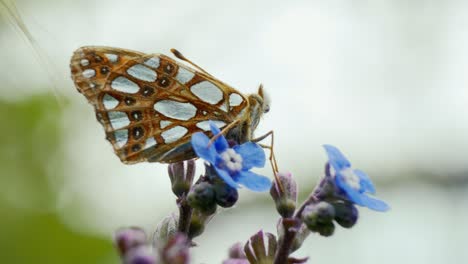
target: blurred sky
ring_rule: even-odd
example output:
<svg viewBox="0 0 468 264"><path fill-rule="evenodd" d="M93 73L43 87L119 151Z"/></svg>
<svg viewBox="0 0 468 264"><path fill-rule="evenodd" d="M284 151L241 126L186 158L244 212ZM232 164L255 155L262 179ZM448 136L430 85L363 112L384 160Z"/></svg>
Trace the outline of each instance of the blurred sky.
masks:
<svg viewBox="0 0 468 264"><path fill-rule="evenodd" d="M311 237L296 256L311 255L311 263L342 263L346 261L366 263L468 263L468 252L461 246L467 244L468 228L462 224L468 221L468 158L468 76L465 72L468 64L468 2L460 0L443 1L415 0L215 1L102 0L98 1L18 0L15 5L36 42L32 46L3 7L0 23L0 100L15 103L37 94L54 93L63 117L57 121L63 131L60 155L64 162L58 177L49 177L49 183L57 194L54 211L58 213L62 222L71 230L110 239L113 230L120 226L139 225L151 231L160 219L175 209L164 164L123 165L114 154L84 97L76 92L69 73L69 60L74 50L85 45L106 45L153 53L168 53L174 47L215 76L244 93L253 93L262 82L273 101L271 110L261 122L257 136L274 129L276 154L281 169L293 172L305 196L322 174L325 157L321 144L327 143L339 146L355 166L367 171L376 183L379 196L392 205L392 211L383 215L362 210L360 224L351 230L338 230L333 238ZM226 247L237 241L244 241L261 228L274 233L275 213L267 195L242 191L239 205L218 215L198 242L201 246L193 250L195 263L219 263L226 255ZM10 198L11 206L19 206L19 201ZM72 209L80 209L80 214L69 214Z"/></svg>

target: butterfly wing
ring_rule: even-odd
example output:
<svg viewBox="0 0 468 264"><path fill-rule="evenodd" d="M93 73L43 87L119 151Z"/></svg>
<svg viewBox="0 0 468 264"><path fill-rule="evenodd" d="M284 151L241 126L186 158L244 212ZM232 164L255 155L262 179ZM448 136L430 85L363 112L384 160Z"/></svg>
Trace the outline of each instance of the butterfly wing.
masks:
<svg viewBox="0 0 468 264"><path fill-rule="evenodd" d="M209 133L209 119L221 128L244 116L248 103L244 96L234 89L210 76L183 65L166 56L159 54L145 54L128 50L100 47L82 47L75 52L71 61L72 77L78 89L95 108L97 118L106 131L106 137L111 143L115 152L124 163L135 163L144 161L168 163L193 158L194 154L191 148L190 139L193 133L201 131Z"/></svg>

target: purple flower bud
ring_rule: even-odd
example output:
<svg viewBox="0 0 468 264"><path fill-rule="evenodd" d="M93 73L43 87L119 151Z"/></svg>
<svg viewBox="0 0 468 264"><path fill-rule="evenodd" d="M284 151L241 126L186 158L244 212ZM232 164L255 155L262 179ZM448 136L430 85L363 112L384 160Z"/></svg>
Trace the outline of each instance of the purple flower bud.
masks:
<svg viewBox="0 0 468 264"><path fill-rule="evenodd" d="M335 221L340 225L345 228L350 228L355 225L358 219L358 210L353 204L349 203L334 203L333 205L335 209L336 214L335 215Z"/></svg>
<svg viewBox="0 0 468 264"><path fill-rule="evenodd" d="M181 197L185 193L189 191L193 181L195 173L195 160L193 159L191 160L178 162L169 164L168 169L168 173L171 180L173 193L178 197Z"/></svg>
<svg viewBox="0 0 468 264"><path fill-rule="evenodd" d="M321 236L328 237L334 234L335 226L333 222L329 222L327 223L319 223L316 227L317 231Z"/></svg>
<svg viewBox="0 0 468 264"><path fill-rule="evenodd" d="M170 239L164 248L161 253L162 258L164 261L164 263L179 264L188 264L190 260L190 256L189 252L190 242L185 235L181 233L178 233Z"/></svg>
<svg viewBox="0 0 468 264"><path fill-rule="evenodd" d="M207 214L204 212L199 211L198 209L194 209L192 213L192 215L188 234L189 238L193 238L198 236L202 234L204 231L205 226L211 219L214 214L214 212L211 214Z"/></svg>
<svg viewBox="0 0 468 264"><path fill-rule="evenodd" d="M298 191L297 185L293 178L291 173L278 173L279 182L275 181L272 185L270 189L270 194L275 202L276 208L278 212L282 217L287 218L293 215L296 208L297 196L297 189Z"/></svg>
<svg viewBox="0 0 468 264"><path fill-rule="evenodd" d="M229 250L229 259L223 261L223 264L249 264L249 261L248 261L244 252L244 249L241 243L235 243Z"/></svg>
<svg viewBox="0 0 468 264"><path fill-rule="evenodd" d="M153 248L149 247L149 246L142 245L137 247L130 250L126 255L124 259L124 263L127 264L154 264L159 263L157 255Z"/></svg>
<svg viewBox="0 0 468 264"><path fill-rule="evenodd" d="M220 181L216 181L214 185L215 193L215 200L218 205L222 207L227 208L232 207L237 201L239 197L237 189L234 188L225 183Z"/></svg>
<svg viewBox="0 0 468 264"><path fill-rule="evenodd" d="M302 218L304 222L311 231L320 232L318 233L322 234L321 229L329 228L322 233L326 234L330 233L328 229L330 229L330 224L333 225L332 222L335 216L335 208L330 204L326 202L322 201L322 202L311 204L305 207L302 213Z"/></svg>
<svg viewBox="0 0 468 264"><path fill-rule="evenodd" d="M144 244L147 242L147 237L145 232L141 228L135 227L131 227L129 228L124 228L117 230L114 236L114 240L117 247L121 256L126 255L129 250Z"/></svg>
<svg viewBox="0 0 468 264"><path fill-rule="evenodd" d="M274 256L276 251L277 245L276 237L270 233L265 233L261 230L251 237L244 247L244 251L249 262L253 264L268 263L273 263Z"/></svg>
<svg viewBox="0 0 468 264"><path fill-rule="evenodd" d="M207 214L212 214L216 210L215 193L213 185L207 182L201 182L194 185L188 194L187 199L188 204L192 207L198 210Z"/></svg>
<svg viewBox="0 0 468 264"><path fill-rule="evenodd" d="M242 259L246 259L246 254L245 256L244 250L242 244L238 242L239 243L235 243L229 250L229 257L232 258Z"/></svg>
<svg viewBox="0 0 468 264"><path fill-rule="evenodd" d="M291 252L293 252L300 248L301 247L303 243L310 234L312 232L307 228L306 224L305 226L303 223L297 232L294 238L291 249Z"/></svg>

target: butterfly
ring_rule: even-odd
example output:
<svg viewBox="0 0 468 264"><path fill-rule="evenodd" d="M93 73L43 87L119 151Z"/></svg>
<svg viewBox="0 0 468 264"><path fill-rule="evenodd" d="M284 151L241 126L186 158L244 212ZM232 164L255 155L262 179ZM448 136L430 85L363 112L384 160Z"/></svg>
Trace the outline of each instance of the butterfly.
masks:
<svg viewBox="0 0 468 264"><path fill-rule="evenodd" d="M209 127L210 121L221 129L226 138L241 143L253 140L253 133L263 114L269 111L270 103L261 85L256 94L245 95L214 77L186 58L175 49L171 50L177 58L194 66L188 66L162 54L148 54L119 48L95 46L84 46L75 51L70 61L71 75L78 92L82 93L94 108L97 120L103 125L107 139L112 145L115 153L123 163L130 164L146 161L150 162L171 163L190 159L196 157L190 142L192 134L200 131L212 136Z"/></svg>

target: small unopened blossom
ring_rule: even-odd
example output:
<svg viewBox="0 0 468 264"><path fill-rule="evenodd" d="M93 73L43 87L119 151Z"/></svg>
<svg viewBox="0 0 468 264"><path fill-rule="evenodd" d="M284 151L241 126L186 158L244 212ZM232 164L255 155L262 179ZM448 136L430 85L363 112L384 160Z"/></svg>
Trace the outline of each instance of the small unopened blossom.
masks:
<svg viewBox="0 0 468 264"><path fill-rule="evenodd" d="M121 256L124 256L130 250L141 245L145 244L147 241L147 236L143 229L136 227L131 227L129 228L122 228L116 231L114 236L114 240L117 247Z"/></svg>
<svg viewBox="0 0 468 264"><path fill-rule="evenodd" d="M341 202L337 202L339 203L334 203L333 205L335 209L335 221L340 225L346 228L350 228L355 225L357 221L359 213L357 209L353 204L349 203Z"/></svg>
<svg viewBox="0 0 468 264"><path fill-rule="evenodd" d="M224 264L249 264L249 262L246 257L243 246L242 247L241 243L235 243L229 250L229 255L228 259L224 260L223 263Z"/></svg>
<svg viewBox="0 0 468 264"><path fill-rule="evenodd" d="M237 188L242 185L251 190L260 192L268 190L271 184L270 180L266 177L250 171L253 167L263 167L265 164L265 155L264 151L259 145L252 142L247 142L241 145L237 145L232 148L229 146L228 142L219 129L213 122L210 122L211 132L217 137L212 143L204 133L200 132L193 134L191 142L194 150L198 157L200 157L211 164L220 178L233 188Z"/></svg>
<svg viewBox="0 0 468 264"><path fill-rule="evenodd" d="M363 171L351 168L351 164L345 156L341 153L339 149L331 145L323 145L326 151L329 159L329 165L326 172L327 177L331 178L336 188L336 196L358 205L363 206L376 211L387 211L390 207L383 201L370 196L367 194L375 194L375 188L369 177ZM330 166L333 169L333 172L330 171Z"/></svg>
<svg viewBox="0 0 468 264"><path fill-rule="evenodd" d="M335 208L331 204L327 202L322 201L318 203L309 204L311 205L306 206L302 213L302 218L304 222L309 229L314 232L318 232L321 236L329 236L333 234L335 227L333 221L335 214Z"/></svg>
<svg viewBox="0 0 468 264"><path fill-rule="evenodd" d="M261 230L254 235L253 235L245 245L244 250L247 258L251 264L273 263L276 251L277 245L276 237L270 233L265 233Z"/></svg>
<svg viewBox="0 0 468 264"><path fill-rule="evenodd" d="M130 250L125 256L124 260L124 264L156 264L160 263L157 253L154 248L153 248L148 245L142 245L137 247Z"/></svg>
<svg viewBox="0 0 468 264"><path fill-rule="evenodd" d="M195 184L190 191L187 196L187 201L190 206L199 210L207 214L212 214L216 210L215 193L214 187L211 183L207 182L200 182Z"/></svg>
<svg viewBox="0 0 468 264"><path fill-rule="evenodd" d="M276 208L279 214L283 217L291 217L294 213L296 208L297 196L297 184L293 178L291 173L278 173L278 177L280 182L274 181L270 189L270 194L275 202Z"/></svg>
<svg viewBox="0 0 468 264"><path fill-rule="evenodd" d="M193 179L195 174L195 160L193 159L191 160L178 162L169 164L168 168L168 172L172 185L172 190L175 195L179 197L188 192L192 184Z"/></svg>
<svg viewBox="0 0 468 264"><path fill-rule="evenodd" d="M189 240L183 233L178 233L170 239L160 253L161 258L165 263L176 264L186 264L190 263L190 256L189 252L190 244Z"/></svg>
<svg viewBox="0 0 468 264"><path fill-rule="evenodd" d="M193 209L192 215L188 234L189 238L193 238L196 237L200 235L204 232L206 224L210 221L215 213L215 211L209 214L205 212L203 212L197 209Z"/></svg>
<svg viewBox="0 0 468 264"><path fill-rule="evenodd" d="M215 203L224 208L228 208L234 206L234 205L237 201L239 197L239 195L237 189L232 187L224 182L220 181L218 181L214 183L215 196Z"/></svg>

